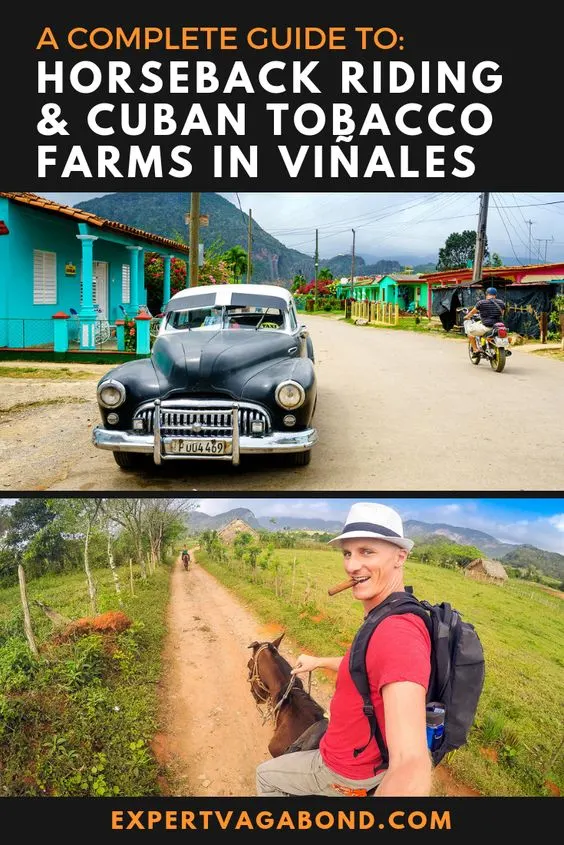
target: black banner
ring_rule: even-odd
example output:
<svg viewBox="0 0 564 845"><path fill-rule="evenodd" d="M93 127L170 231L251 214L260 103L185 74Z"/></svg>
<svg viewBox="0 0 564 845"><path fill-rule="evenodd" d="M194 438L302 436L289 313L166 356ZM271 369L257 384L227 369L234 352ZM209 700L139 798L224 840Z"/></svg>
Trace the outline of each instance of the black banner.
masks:
<svg viewBox="0 0 564 845"><path fill-rule="evenodd" d="M548 798L468 798L336 799L322 798L286 799L198 798L185 797L170 799L5 799L0 803L4 827L24 833L78 834L87 830L90 836L130 835L131 831L143 831L145 836L180 834L185 837L193 833L217 836L227 833L282 833L318 835L320 831L338 832L347 836L370 833L380 841L399 841L408 836L421 840L421 836L449 838L473 835L485 838L514 833L523 836L537 837L540 829L558 829L561 806L557 800Z"/></svg>
<svg viewBox="0 0 564 845"><path fill-rule="evenodd" d="M42 5L40 14L21 4L13 6L0 32L3 124L0 184L4 190L132 190L142 185L144 190L348 190L363 191L414 190L561 190L564 186L559 134L551 124L555 93L562 75L559 31L542 20L542 33L527 14L492 19L469 8L454 15L452 5L413 8L351 3L337 13L316 13L309 4L257 12L240 7L222 15L212 8L176 7L151 15L115 4L109 13L99 4L67 16Z"/></svg>

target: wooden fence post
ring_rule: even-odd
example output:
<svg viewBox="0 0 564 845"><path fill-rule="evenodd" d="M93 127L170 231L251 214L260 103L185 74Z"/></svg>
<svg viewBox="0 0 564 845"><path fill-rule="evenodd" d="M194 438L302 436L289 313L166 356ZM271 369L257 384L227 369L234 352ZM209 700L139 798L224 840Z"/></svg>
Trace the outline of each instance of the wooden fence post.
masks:
<svg viewBox="0 0 564 845"><path fill-rule="evenodd" d="M32 628L28 602L26 593L25 576L24 569L20 563L18 566L18 576L21 600L24 616L24 628L26 637L30 648L35 657L38 657L39 655Z"/></svg>

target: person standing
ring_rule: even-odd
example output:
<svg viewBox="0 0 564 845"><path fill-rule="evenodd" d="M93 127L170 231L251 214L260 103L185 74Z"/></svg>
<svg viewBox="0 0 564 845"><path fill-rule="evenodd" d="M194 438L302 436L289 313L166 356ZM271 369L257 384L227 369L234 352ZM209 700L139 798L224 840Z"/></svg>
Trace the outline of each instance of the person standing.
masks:
<svg viewBox="0 0 564 845"><path fill-rule="evenodd" d="M379 624L371 637L366 657L366 665L374 710L389 753L389 760L386 768L364 712L362 699L352 680L349 669L350 648L343 657L317 657L303 654L299 656L293 669L293 674L302 674L322 668L337 671L336 687L331 701L329 723L317 749L285 754L262 763L256 769L257 794L268 797L293 795L356 796L428 796L431 790L432 764L426 741L426 695L431 669L431 644L427 627L422 619L412 613L388 616ZM342 548L345 572L353 581L353 597L362 603L365 616L392 594L405 591L403 566L414 542L404 536L401 516L393 508L377 503L357 503L351 507L341 534L329 542Z"/></svg>

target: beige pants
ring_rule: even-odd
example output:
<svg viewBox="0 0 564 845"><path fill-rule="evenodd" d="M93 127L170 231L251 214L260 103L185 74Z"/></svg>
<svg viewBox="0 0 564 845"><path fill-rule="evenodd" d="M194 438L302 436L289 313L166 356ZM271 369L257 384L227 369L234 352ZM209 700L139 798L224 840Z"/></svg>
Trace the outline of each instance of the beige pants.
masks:
<svg viewBox="0 0 564 845"><path fill-rule="evenodd" d="M468 336L478 337L482 336L488 332L490 328L485 326L481 321L466 321L465 326L466 332Z"/></svg>
<svg viewBox="0 0 564 845"><path fill-rule="evenodd" d="M256 770L256 781L257 795L268 797L280 797L310 795L319 795L335 797L366 797L366 791L378 785L384 777L384 772L366 780L352 780L338 775L325 766L318 748L310 751L303 751L285 754L259 764Z"/></svg>

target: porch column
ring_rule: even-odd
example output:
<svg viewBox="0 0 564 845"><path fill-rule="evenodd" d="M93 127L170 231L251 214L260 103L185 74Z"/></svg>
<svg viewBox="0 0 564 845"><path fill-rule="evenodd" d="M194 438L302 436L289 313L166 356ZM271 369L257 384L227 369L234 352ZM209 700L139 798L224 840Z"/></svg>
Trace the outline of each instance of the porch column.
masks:
<svg viewBox="0 0 564 845"><path fill-rule="evenodd" d="M136 355L150 355L150 327L151 317L147 314L140 314L135 317L136 329Z"/></svg>
<svg viewBox="0 0 564 845"><path fill-rule="evenodd" d="M171 262L172 256L169 255L164 257L163 293L162 306L161 310L164 311L166 305L171 297Z"/></svg>
<svg viewBox="0 0 564 845"><path fill-rule="evenodd" d="M82 300L79 314L80 336L80 349L95 349L95 325L98 314L94 304L93 289L93 245L98 236L86 235L76 235L81 242L82 258Z"/></svg>
<svg viewBox="0 0 564 845"><path fill-rule="evenodd" d="M139 305L147 305L147 294L145 284L145 250L141 247L138 252L138 278L139 288L138 299Z"/></svg>
<svg viewBox="0 0 564 845"><path fill-rule="evenodd" d="M142 248L139 246L128 246L127 248L130 252L130 308L131 316L133 317L137 314L139 307L139 252Z"/></svg>

